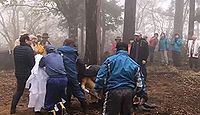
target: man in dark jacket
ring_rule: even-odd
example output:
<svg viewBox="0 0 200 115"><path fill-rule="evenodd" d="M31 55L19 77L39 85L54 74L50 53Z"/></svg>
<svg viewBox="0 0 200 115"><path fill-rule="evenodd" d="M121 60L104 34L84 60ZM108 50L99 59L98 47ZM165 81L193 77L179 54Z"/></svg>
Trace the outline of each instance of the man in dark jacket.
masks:
<svg viewBox="0 0 200 115"><path fill-rule="evenodd" d="M141 67L141 70L144 76L144 80L145 90L143 90L143 92L137 94L139 98L140 96L141 98L141 105L142 109L146 111L145 107L144 109L143 107L143 103L148 104L144 102L147 102L148 98L146 88L146 80L147 76L146 65L149 53L148 42L147 43L146 39L142 38L140 34L136 33L134 34L135 38L132 44L131 45L131 49L130 54L131 58L137 62Z"/></svg>
<svg viewBox="0 0 200 115"><path fill-rule="evenodd" d="M31 70L34 65L35 61L34 56L34 52L30 45L31 45L31 40L30 40L28 35L27 34L20 36L20 45L15 47L14 50L14 54L15 70L15 74L17 81L17 89L13 97L11 107L10 113L12 114L16 113L16 107L21 96L22 96L25 86L27 80L31 73Z"/></svg>
<svg viewBox="0 0 200 115"><path fill-rule="evenodd" d="M81 106L83 110L83 112L87 112L87 105L85 97L82 91L78 80L78 76L76 62L77 64L77 58L78 54L76 49L74 48L75 44L74 40L72 39L66 39L63 44L63 47L58 49L58 52L63 56L64 64L67 76L69 81L68 81L67 98L67 106L70 106L70 102L72 94L78 99L81 104Z"/></svg>
<svg viewBox="0 0 200 115"><path fill-rule="evenodd" d="M136 89L142 89L143 87L143 76L140 70L140 66L133 60L129 57L128 52L128 44L121 42L117 44L117 52L115 55L111 56L108 58L106 60L100 68L100 69L96 78L95 90L98 94L100 92L105 88L106 93L103 112L103 115L119 115L117 114L126 115L131 115L132 113L131 108L132 110L132 100L136 92Z"/></svg>
<svg viewBox="0 0 200 115"><path fill-rule="evenodd" d="M41 59L40 63L39 64L40 67L46 67L45 70L47 74L49 77L47 81L46 89L46 93L44 106L47 111L53 110L55 105L62 101L62 99L67 100L66 98L67 94L66 93L68 81L65 70L62 56L55 51L55 47L51 46L52 45L47 45L46 49L47 55Z"/></svg>
<svg viewBox="0 0 200 115"><path fill-rule="evenodd" d="M131 45L130 55L132 59L136 61L141 67L143 75L144 75L145 81L146 81L147 74L146 69L146 64L149 54L148 42L140 36L141 35L137 33L133 36L135 36L133 43Z"/></svg>

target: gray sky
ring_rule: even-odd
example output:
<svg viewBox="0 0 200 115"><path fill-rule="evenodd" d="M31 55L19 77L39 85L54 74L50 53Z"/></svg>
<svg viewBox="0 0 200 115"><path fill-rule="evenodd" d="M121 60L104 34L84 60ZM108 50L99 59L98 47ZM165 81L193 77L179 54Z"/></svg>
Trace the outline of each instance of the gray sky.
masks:
<svg viewBox="0 0 200 115"><path fill-rule="evenodd" d="M158 5L160 6L164 9L166 10L169 6L171 1L172 0L161 0L159 1L163 2ZM125 2L125 0L119 0L121 4L124 4Z"/></svg>

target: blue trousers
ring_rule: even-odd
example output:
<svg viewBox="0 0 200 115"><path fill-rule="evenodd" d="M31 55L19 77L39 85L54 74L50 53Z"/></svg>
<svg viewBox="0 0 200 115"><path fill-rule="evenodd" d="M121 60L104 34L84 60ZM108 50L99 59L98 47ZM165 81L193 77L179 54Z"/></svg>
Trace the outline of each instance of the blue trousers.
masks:
<svg viewBox="0 0 200 115"><path fill-rule="evenodd" d="M67 95L67 105L71 106L70 105L71 95L72 97L72 95L78 99L80 103L84 103L86 100L82 90L78 81L78 79L74 78L69 78L68 84Z"/></svg>
<svg viewBox="0 0 200 115"><path fill-rule="evenodd" d="M49 77L48 81L47 82L46 90L45 103L44 105L46 110L52 110L54 108L55 104L58 104L56 103L61 102L61 98L65 100L66 102L67 100L67 91L66 93L67 89L68 80L66 76L60 76L58 77Z"/></svg>

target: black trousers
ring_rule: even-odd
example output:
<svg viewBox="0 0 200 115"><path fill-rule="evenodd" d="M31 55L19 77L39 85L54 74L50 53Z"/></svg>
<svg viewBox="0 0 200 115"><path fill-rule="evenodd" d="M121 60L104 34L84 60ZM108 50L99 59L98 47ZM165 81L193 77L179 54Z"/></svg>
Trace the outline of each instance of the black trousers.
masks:
<svg viewBox="0 0 200 115"><path fill-rule="evenodd" d="M16 76L17 82L17 88L15 93L14 93L11 105L11 110L15 110L18 103L20 99L23 94L25 88L26 82L29 76L29 75L25 76Z"/></svg>
<svg viewBox="0 0 200 115"><path fill-rule="evenodd" d="M181 65L181 53L180 52L172 51L172 55L173 63L175 67L180 67Z"/></svg>
<svg viewBox="0 0 200 115"><path fill-rule="evenodd" d="M198 58L190 57L189 60L189 64L190 68L196 71L199 71L199 67L200 65L199 61L200 61Z"/></svg>
<svg viewBox="0 0 200 115"><path fill-rule="evenodd" d="M105 102L104 101L103 111L103 115L119 115L117 114L124 115L131 115L132 113L132 107L133 101L132 100L134 95L134 91L130 89L126 88L128 89L115 89L106 93Z"/></svg>

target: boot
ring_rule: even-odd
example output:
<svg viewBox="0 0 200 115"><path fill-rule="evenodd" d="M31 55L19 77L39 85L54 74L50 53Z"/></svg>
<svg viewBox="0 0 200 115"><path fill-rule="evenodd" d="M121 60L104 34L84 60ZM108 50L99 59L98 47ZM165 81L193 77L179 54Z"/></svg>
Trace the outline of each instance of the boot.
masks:
<svg viewBox="0 0 200 115"><path fill-rule="evenodd" d="M16 112L16 107L15 109L11 109L10 112L10 114L15 114Z"/></svg>
<svg viewBox="0 0 200 115"><path fill-rule="evenodd" d="M146 109L143 105L139 105L138 108L139 111L144 112L150 112L151 109L147 108Z"/></svg>
<svg viewBox="0 0 200 115"><path fill-rule="evenodd" d="M146 103L146 102L142 105L146 108L155 109L156 107L156 105L154 104Z"/></svg>
<svg viewBox="0 0 200 115"><path fill-rule="evenodd" d="M86 113L84 114L88 113L88 103L85 101L81 103L81 107L83 111L83 113Z"/></svg>

